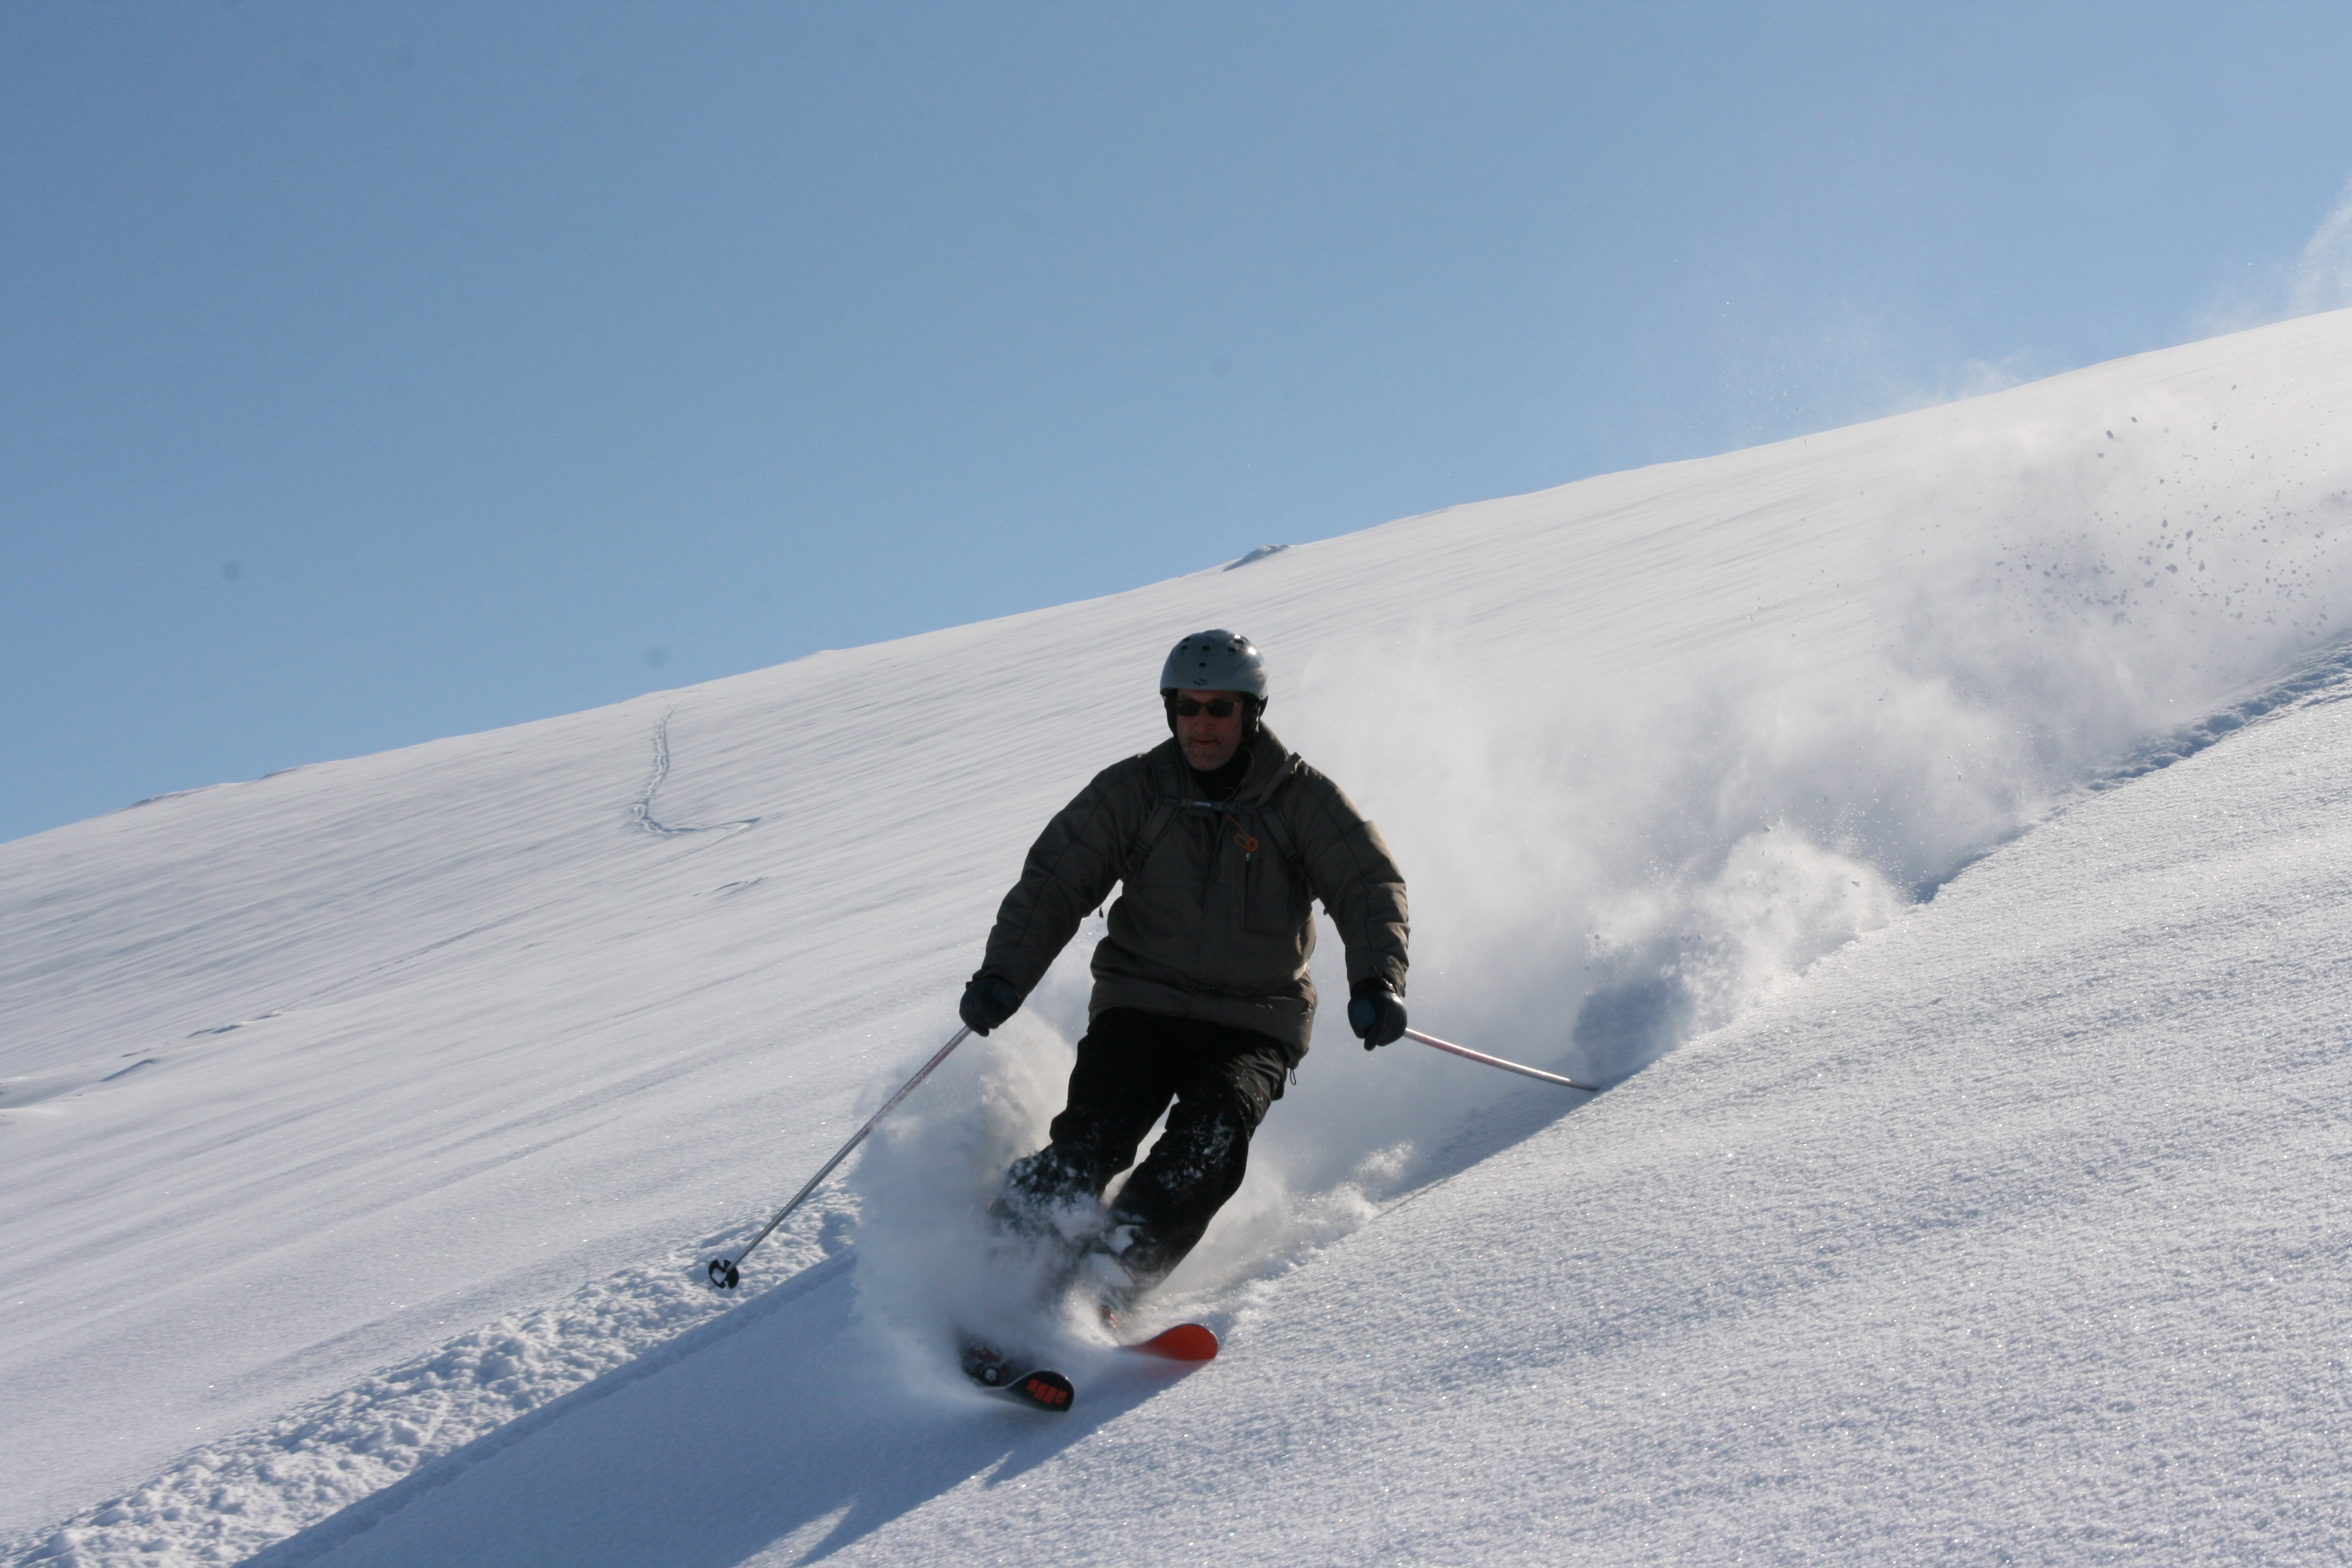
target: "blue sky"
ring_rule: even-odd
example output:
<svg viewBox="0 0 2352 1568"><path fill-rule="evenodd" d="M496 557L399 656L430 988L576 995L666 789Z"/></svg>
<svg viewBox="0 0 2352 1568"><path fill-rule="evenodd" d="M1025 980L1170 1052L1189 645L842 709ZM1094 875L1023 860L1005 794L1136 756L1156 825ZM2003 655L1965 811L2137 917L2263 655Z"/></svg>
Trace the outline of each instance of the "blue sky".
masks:
<svg viewBox="0 0 2352 1568"><path fill-rule="evenodd" d="M100 5L19 0L0 13L0 605L8 760L0 839L112 809L144 795L554 714L860 643L1104 593L1429 509L1782 437L2342 302L2352 135L2352 7L2307 5Z"/></svg>

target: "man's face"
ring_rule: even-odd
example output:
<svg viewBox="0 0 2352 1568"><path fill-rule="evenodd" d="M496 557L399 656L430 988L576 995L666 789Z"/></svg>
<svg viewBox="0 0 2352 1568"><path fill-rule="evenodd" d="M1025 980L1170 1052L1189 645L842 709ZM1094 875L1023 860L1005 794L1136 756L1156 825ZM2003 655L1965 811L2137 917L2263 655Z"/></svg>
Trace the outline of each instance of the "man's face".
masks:
<svg viewBox="0 0 2352 1568"><path fill-rule="evenodd" d="M1177 694L1176 736L1190 766L1202 772L1213 772L1231 760L1241 743L1245 721L1246 700L1235 691L1185 689ZM1226 715L1218 718L1208 710L1211 704L1223 705ZM1194 710L1188 717L1184 710L1189 705Z"/></svg>

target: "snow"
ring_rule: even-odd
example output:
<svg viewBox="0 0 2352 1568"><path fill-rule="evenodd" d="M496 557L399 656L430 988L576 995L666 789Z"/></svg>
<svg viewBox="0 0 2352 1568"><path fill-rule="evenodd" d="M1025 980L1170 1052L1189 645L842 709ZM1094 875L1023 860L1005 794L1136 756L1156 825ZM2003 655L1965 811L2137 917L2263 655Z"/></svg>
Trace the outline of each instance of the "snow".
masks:
<svg viewBox="0 0 2352 1568"><path fill-rule="evenodd" d="M2352 632L2352 313L2338 311L1814 437L1418 517L1099 600L794 663L581 715L173 795L0 847L1 1537L11 1563L736 1563L1035 1558L1076 1562L2319 1561L2344 1555L2345 960L2335 909L2352 884L2347 634ZM1013 1026L963 1048L719 1297L696 1284L950 1034L953 998L1028 837L1097 767L1156 738L1150 683L1167 643L1203 624L1239 626L1268 650L1279 731L1380 820L1413 886L1415 1024L1475 1047L1615 1087L1586 1097L1402 1045L1370 1056L1329 1027L1255 1147L1251 1177L1162 1304L1219 1328L1226 1357L1191 1373L1132 1362L1071 1328L1050 1336L1082 1392L1065 1418L1004 1409L965 1388L935 1351L937 1327L976 1293L970 1220L993 1168L1039 1137L1083 1011L1085 933Z"/></svg>

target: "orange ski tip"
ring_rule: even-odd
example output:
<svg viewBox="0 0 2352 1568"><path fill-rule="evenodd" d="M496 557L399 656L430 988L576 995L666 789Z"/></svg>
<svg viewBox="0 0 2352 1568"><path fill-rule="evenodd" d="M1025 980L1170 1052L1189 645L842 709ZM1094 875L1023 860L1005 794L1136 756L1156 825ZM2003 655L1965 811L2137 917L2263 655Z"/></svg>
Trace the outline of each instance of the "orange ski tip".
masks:
<svg viewBox="0 0 2352 1568"><path fill-rule="evenodd" d="M1187 1322L1177 1325L1130 1347L1135 1351L1164 1359L1190 1362L1204 1362L1213 1359L1219 1352L1220 1345L1216 1334L1203 1324Z"/></svg>

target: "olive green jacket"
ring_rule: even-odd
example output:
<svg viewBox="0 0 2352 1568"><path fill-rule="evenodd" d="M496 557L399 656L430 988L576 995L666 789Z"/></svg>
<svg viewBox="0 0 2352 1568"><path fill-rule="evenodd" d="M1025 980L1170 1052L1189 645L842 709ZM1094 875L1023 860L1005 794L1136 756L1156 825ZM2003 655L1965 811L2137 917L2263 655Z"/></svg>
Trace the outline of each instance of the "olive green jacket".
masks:
<svg viewBox="0 0 2352 1568"><path fill-rule="evenodd" d="M1403 993L1409 926L1403 879L1379 833L1333 782L1293 755L1263 727L1253 741L1253 766L1231 802L1203 802L1174 740L1104 770L1049 823L1028 853L1019 881L1003 900L982 969L1007 979L1025 998L1089 913L1123 882L1093 958L1090 1016L1122 1006L1255 1030L1292 1046L1294 1062L1307 1052L1317 999L1307 967L1315 942L1312 901L1319 899L1343 937L1350 985L1374 978Z"/></svg>

